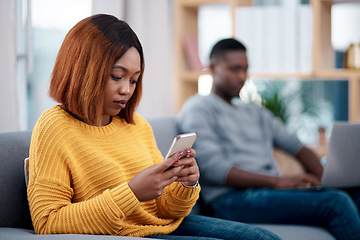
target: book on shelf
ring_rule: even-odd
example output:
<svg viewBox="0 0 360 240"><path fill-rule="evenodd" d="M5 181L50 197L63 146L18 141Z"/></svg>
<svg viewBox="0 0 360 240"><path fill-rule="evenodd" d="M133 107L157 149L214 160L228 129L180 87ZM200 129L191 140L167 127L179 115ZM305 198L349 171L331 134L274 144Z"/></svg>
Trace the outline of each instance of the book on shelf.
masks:
<svg viewBox="0 0 360 240"><path fill-rule="evenodd" d="M201 71L203 68L202 64L199 57L198 46L198 41L197 37L191 34L184 34L182 37L183 48L184 50L185 58L187 62L189 69L195 71Z"/></svg>
<svg viewBox="0 0 360 240"><path fill-rule="evenodd" d="M264 36L263 27L263 16L260 8L256 7L239 7L236 11L236 30L235 37L244 44L247 49L247 53L249 64L249 71L254 72L259 72L264 70L264 66L263 62L264 58L264 51L262 42L264 41L263 34Z"/></svg>
<svg viewBox="0 0 360 240"><path fill-rule="evenodd" d="M298 10L299 12L299 22L298 20L299 27L298 25L299 31L299 49L298 47L299 55L299 69L301 72L310 73L312 69L312 35L313 37L312 28L312 10L310 5L301 5Z"/></svg>
<svg viewBox="0 0 360 240"><path fill-rule="evenodd" d="M281 50L281 44L279 40L282 30L279 24L281 16L279 13L279 6L267 6L263 8L264 20L264 36L263 40L264 46L263 51L264 67L263 71L271 73L277 73L281 72L282 68L281 63L283 61L280 54Z"/></svg>
<svg viewBox="0 0 360 240"><path fill-rule="evenodd" d="M282 72L289 73L296 72L298 65L298 59L296 54L298 46L297 37L296 35L298 32L296 28L297 15L296 14L296 8L292 7L280 7L281 21L280 21L282 32L281 36L279 37L281 48L280 54L282 57L281 61L282 68Z"/></svg>
<svg viewBox="0 0 360 240"><path fill-rule="evenodd" d="M298 7L290 6L254 6L252 7L238 7L236 10L235 21L235 37L245 44L247 48L247 52L249 64L249 70L254 73L258 72L267 73L284 73L307 72L311 72L312 32L312 25L311 10L310 6L302 6Z"/></svg>

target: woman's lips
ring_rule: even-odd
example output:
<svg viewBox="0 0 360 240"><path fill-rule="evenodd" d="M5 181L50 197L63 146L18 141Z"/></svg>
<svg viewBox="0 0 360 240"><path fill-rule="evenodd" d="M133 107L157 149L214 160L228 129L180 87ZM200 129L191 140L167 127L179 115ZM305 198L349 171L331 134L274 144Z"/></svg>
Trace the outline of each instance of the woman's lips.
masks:
<svg viewBox="0 0 360 240"><path fill-rule="evenodd" d="M127 100L120 100L118 101L114 101L114 102L119 108L124 109L126 106Z"/></svg>

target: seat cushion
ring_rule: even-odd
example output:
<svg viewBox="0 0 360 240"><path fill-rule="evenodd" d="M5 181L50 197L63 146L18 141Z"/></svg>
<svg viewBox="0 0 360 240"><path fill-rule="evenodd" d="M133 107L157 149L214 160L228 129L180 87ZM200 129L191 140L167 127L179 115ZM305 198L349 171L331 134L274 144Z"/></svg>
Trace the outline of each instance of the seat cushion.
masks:
<svg viewBox="0 0 360 240"><path fill-rule="evenodd" d="M283 239L290 240L306 239L307 240L336 240L326 229L319 227L313 226L282 224L253 224L266 229L276 234Z"/></svg>
<svg viewBox="0 0 360 240"><path fill-rule="evenodd" d="M129 237L122 236L100 235L78 234L62 234L42 235L38 235L34 233L34 231L24 229L8 228L1 228L0 226L0 239L13 240L37 240L41 239L46 240L120 240L124 239L125 240L130 240L143 239L145 238Z"/></svg>

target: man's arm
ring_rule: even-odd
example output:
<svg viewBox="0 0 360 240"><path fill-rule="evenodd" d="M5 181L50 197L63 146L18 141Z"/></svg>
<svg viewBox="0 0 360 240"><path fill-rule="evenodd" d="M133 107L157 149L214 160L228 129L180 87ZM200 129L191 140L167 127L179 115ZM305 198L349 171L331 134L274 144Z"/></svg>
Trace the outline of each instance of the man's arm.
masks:
<svg viewBox="0 0 360 240"><path fill-rule="evenodd" d="M305 168L308 173L313 174L319 178L317 179L321 179L323 172L323 168L317 155L309 148L305 146L303 146L296 154L295 156L299 161Z"/></svg>
<svg viewBox="0 0 360 240"><path fill-rule="evenodd" d="M318 157L309 147L302 146L295 156L304 167L309 174L304 174L296 176L288 177L282 177L270 176L251 172L241 169L237 167L232 167L228 172L226 180L226 184L230 186L243 188L254 187L268 187L280 189L289 189L297 187L305 187L316 186L320 184L320 180L323 172L323 168Z"/></svg>
<svg viewBox="0 0 360 240"><path fill-rule="evenodd" d="M196 151L196 160L199 166L201 175L200 182L201 183L213 186L223 186L225 183L227 173L233 164L228 160L224 154L224 147L219 135L215 130L218 129L216 114L214 112L214 108L203 102L198 103L199 97L188 100L177 119L177 122L181 132L196 132L198 136L194 144L194 148Z"/></svg>
<svg viewBox="0 0 360 240"><path fill-rule="evenodd" d="M292 189L298 187L305 187L303 188L314 186L318 186L320 183L316 176L309 174L304 174L295 176L287 177L281 177L271 176L250 172L239 168L234 166L229 171L226 178L226 185L234 187L244 188L255 187L253 188L267 187L279 189Z"/></svg>
<svg viewBox="0 0 360 240"><path fill-rule="evenodd" d="M304 184L312 186L313 185L319 185L323 170L323 168L320 163L320 160L314 152L309 148L303 145L299 140L295 134L289 133L284 125L268 111L264 109L263 113L264 121L267 125L268 124L267 128L272 130L274 146L279 148L292 155L303 165L307 173L300 176L307 176L303 179L297 180L301 182L300 186Z"/></svg>
<svg viewBox="0 0 360 240"><path fill-rule="evenodd" d="M226 181L226 185L231 186L243 188L254 187L271 187L275 186L277 181L277 177L271 176L255 173L250 172L234 166L229 171L227 175Z"/></svg>

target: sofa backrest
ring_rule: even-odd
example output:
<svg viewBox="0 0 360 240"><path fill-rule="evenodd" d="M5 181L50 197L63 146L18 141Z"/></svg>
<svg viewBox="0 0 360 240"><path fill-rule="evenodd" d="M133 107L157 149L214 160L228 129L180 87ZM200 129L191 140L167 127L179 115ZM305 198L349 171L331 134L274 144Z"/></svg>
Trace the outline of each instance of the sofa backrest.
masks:
<svg viewBox="0 0 360 240"><path fill-rule="evenodd" d="M29 149L31 136L31 132L11 132L9 133L0 133L0 227L12 227L29 229L33 229L33 228L30 216L25 183L24 166L24 160L29 154Z"/></svg>
<svg viewBox="0 0 360 240"><path fill-rule="evenodd" d="M12 132L8 133L0 133L0 227L13 227L18 228L33 229L28 205L25 181L24 168L24 160L29 154L29 149L31 136L31 132ZM178 134L176 124L176 117L167 117L150 118L148 121L152 127L158 147L163 155L164 157L174 137Z"/></svg>
<svg viewBox="0 0 360 240"><path fill-rule="evenodd" d="M176 116L167 116L169 117L164 117L152 118L148 119L148 121L152 127L153 131L157 144L157 145L163 156L165 156L175 136L182 133L179 129L178 124L177 126ZM196 203L191 212L193 214L199 214L211 216L209 209L205 208L203 203L201 199L199 198L201 200Z"/></svg>
<svg viewBox="0 0 360 240"><path fill-rule="evenodd" d="M178 130L175 116L165 116L167 117L163 117L149 118L148 120L153 130L154 135L157 143L157 145L163 156L165 156L174 138L174 137L178 135Z"/></svg>

